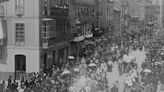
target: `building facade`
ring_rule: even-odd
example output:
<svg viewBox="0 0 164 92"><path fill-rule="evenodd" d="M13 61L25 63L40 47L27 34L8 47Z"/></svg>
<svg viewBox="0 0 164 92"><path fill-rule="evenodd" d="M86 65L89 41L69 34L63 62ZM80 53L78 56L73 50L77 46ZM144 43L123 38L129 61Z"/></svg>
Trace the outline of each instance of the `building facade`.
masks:
<svg viewBox="0 0 164 92"><path fill-rule="evenodd" d="M164 1L162 0L162 28L164 28Z"/></svg>
<svg viewBox="0 0 164 92"><path fill-rule="evenodd" d="M73 0L71 1L71 5L70 9L71 8L70 16L71 30L73 34L74 32L75 36L75 37L71 46L72 47L71 51L75 53L70 54L76 56L77 58L79 57L78 53L80 48L81 48L81 45L79 45L80 42L88 38L93 37L92 31L94 16L93 14L94 10L94 1L90 0Z"/></svg>
<svg viewBox="0 0 164 92"><path fill-rule="evenodd" d="M153 22L155 24L154 27L155 28L157 29L160 28L159 21L160 11L160 7L161 6L152 4L149 4L145 5L145 24L148 24L148 22Z"/></svg>
<svg viewBox="0 0 164 92"><path fill-rule="evenodd" d="M115 30L115 35L117 36L121 36L121 10L117 8L114 8L113 20L113 24L115 25L113 25Z"/></svg>
<svg viewBox="0 0 164 92"><path fill-rule="evenodd" d="M69 0L15 0L9 0L9 1L1 4L4 10L4 18L6 21L7 30L6 43L6 49L3 54L6 53L5 58L6 59L1 59L0 66L0 80L7 80L7 79L9 75L14 76L12 77L19 80L20 74L25 74L33 72L39 72L40 70L43 66L47 67L47 68L53 64L59 64L65 63L70 52L70 43L73 39L74 37L70 30L69 21Z"/></svg>

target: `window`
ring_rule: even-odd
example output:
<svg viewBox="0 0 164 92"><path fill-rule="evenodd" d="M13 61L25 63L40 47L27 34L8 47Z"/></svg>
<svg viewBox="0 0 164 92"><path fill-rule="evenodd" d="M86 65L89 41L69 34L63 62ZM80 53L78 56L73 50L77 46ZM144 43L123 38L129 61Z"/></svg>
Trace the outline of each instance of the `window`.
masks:
<svg viewBox="0 0 164 92"><path fill-rule="evenodd" d="M15 44L19 46L21 46L25 44L25 28L24 23L16 23L15 26Z"/></svg>
<svg viewBox="0 0 164 92"><path fill-rule="evenodd" d="M64 32L66 35L68 28L67 29L68 26L68 21L65 21L64 24Z"/></svg>
<svg viewBox="0 0 164 92"><path fill-rule="evenodd" d="M2 16L3 18L4 14L4 6L1 5L0 8L0 16Z"/></svg>
<svg viewBox="0 0 164 92"><path fill-rule="evenodd" d="M68 0L65 0L63 1L64 5L68 6Z"/></svg>
<svg viewBox="0 0 164 92"><path fill-rule="evenodd" d="M57 0L57 5L60 6L62 5L62 0Z"/></svg>
<svg viewBox="0 0 164 92"><path fill-rule="evenodd" d="M47 21L44 21L42 24L42 37L43 43L44 45L48 44L48 39L49 35L48 31L50 27L51 26L49 26Z"/></svg>
<svg viewBox="0 0 164 92"><path fill-rule="evenodd" d="M44 0L44 10L43 15L48 15L48 4L47 0Z"/></svg>
<svg viewBox="0 0 164 92"><path fill-rule="evenodd" d="M43 8L44 6L43 12L43 16L46 15L50 15L50 1L48 0L44 0L44 4Z"/></svg>
<svg viewBox="0 0 164 92"><path fill-rule="evenodd" d="M24 0L16 0L16 4L15 9L16 7L15 11L16 9L16 15L20 16L24 15Z"/></svg>
<svg viewBox="0 0 164 92"><path fill-rule="evenodd" d="M106 8L108 13L108 6Z"/></svg>
<svg viewBox="0 0 164 92"><path fill-rule="evenodd" d="M56 21L55 21L51 20L53 21L43 21L42 24L42 39L43 45L48 45L48 39L52 37L55 37L56 35Z"/></svg>
<svg viewBox="0 0 164 92"><path fill-rule="evenodd" d="M77 11L75 9L75 19L79 18L78 17Z"/></svg>

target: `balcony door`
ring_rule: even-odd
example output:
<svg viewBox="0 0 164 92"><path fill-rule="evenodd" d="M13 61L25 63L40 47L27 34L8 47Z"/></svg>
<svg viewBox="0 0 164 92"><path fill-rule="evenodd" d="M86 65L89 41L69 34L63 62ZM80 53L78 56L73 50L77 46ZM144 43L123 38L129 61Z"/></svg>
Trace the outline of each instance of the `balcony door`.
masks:
<svg viewBox="0 0 164 92"><path fill-rule="evenodd" d="M21 76L25 74L26 72L26 56L24 55L15 55L15 78L16 80L20 80Z"/></svg>

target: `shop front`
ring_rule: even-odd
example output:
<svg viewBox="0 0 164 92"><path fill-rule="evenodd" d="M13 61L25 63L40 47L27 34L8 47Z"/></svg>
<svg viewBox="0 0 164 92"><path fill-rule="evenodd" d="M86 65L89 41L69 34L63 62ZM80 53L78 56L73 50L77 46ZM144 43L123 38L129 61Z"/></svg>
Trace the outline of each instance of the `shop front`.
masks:
<svg viewBox="0 0 164 92"><path fill-rule="evenodd" d="M41 66L42 68L42 65L46 66L46 68L48 68L53 65L59 66L60 67L65 63L68 61L68 57L70 54L70 44L68 43L62 43L64 44L59 44L51 47L45 50L44 49L42 53L42 57L41 61L42 59Z"/></svg>

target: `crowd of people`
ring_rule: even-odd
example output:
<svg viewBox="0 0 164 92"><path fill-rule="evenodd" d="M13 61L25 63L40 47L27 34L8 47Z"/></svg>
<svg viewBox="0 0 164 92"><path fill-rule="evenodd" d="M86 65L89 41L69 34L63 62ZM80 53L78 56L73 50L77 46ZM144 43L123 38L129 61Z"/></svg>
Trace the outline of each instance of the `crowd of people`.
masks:
<svg viewBox="0 0 164 92"><path fill-rule="evenodd" d="M125 74L126 74L125 85L124 92L155 92L159 89L158 85L164 83L162 76L163 77L164 76L161 72L161 64L162 63L158 62L156 64L148 62L148 61L143 63L142 66L142 71L138 71L138 65L136 59L136 57L131 57L128 61L127 57L129 56L129 52L132 50L140 49L141 50L147 45L146 41L141 34L138 34L134 36L126 36L125 41L115 40L117 39L111 39L111 37L107 34L100 37L96 37L89 39L85 40L82 44L81 52L80 54L81 58L77 61L75 61L73 56L69 57L69 62L66 63L61 66L63 67L58 67L57 65L53 65L49 68L48 69L43 66L40 72L38 73L33 73L29 74L28 73L29 77L25 79L18 82L14 80L13 81L11 76L10 76L6 85L5 81L4 80L0 86L0 92L98 92L98 90L100 90L104 92L118 92L118 82L117 80L109 90L109 87L108 82L110 82L106 76L107 72L112 72L114 62L118 64L119 75L121 76Z"/></svg>

